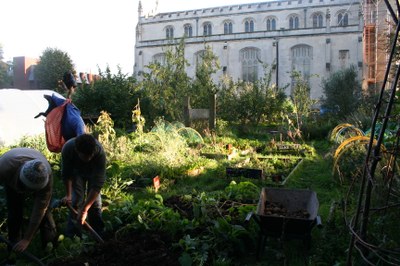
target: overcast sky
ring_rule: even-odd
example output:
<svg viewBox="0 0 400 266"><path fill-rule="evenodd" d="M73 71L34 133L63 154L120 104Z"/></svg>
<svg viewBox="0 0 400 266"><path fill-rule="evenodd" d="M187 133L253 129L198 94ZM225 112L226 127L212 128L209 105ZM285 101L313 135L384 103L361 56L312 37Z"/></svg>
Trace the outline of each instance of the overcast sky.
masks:
<svg viewBox="0 0 400 266"><path fill-rule="evenodd" d="M17 56L24 56L38 58L46 48L56 48L68 53L78 72L88 72L97 73L98 66L103 72L108 64L113 72L117 71L116 65L120 66L123 73L132 73L134 62L135 28L137 23L138 7L139 0L71 0L67 1L53 0L1 0L0 29L0 43L3 48L4 61L8 61ZM158 12L165 12L250 3L262 1L236 0L158 0ZM155 8L157 0L142 0L142 5L145 13L149 12Z"/></svg>

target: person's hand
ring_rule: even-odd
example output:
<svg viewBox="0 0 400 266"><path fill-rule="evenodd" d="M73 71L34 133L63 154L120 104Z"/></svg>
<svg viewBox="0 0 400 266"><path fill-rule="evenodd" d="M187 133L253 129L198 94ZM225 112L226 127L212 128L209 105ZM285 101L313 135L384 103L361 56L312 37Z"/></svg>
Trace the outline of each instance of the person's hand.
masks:
<svg viewBox="0 0 400 266"><path fill-rule="evenodd" d="M29 245L30 243L31 242L25 239L23 239L21 240L14 245L13 250L17 252L24 252Z"/></svg>
<svg viewBox="0 0 400 266"><path fill-rule="evenodd" d="M83 210L80 210L78 211L77 222L82 225L84 224L87 217L87 211L86 211L82 209Z"/></svg>
<svg viewBox="0 0 400 266"><path fill-rule="evenodd" d="M62 204L65 205L72 205L72 201L71 196L65 196L65 197L61 199Z"/></svg>

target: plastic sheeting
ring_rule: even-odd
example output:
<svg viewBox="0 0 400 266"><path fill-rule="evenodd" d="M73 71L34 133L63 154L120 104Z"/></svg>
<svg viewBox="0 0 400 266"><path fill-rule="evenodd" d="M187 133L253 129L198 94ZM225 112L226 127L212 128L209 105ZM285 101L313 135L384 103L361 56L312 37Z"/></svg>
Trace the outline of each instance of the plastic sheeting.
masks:
<svg viewBox="0 0 400 266"><path fill-rule="evenodd" d="M48 101L42 96L46 94L51 96L53 93L59 97L64 98L64 97L55 91L47 90L30 90L8 89L0 89L0 147L3 146L13 145L23 137L26 136L34 136L42 134L45 132L44 125L45 118L41 116L35 119L34 116L41 112L44 112L48 107Z"/></svg>

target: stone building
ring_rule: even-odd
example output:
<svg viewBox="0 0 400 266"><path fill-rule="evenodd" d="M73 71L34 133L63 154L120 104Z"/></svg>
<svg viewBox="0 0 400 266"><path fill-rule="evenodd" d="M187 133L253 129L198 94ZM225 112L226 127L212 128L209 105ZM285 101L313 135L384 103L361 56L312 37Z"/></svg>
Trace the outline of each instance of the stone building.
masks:
<svg viewBox="0 0 400 266"><path fill-rule="evenodd" d="M214 77L217 82L222 75L229 75L235 80L253 81L260 78L264 75L262 64L276 65L273 75L275 83L282 87L292 83L291 72L295 70L301 73L311 86L311 97L316 99L323 95L321 81L335 71L354 65L358 69L360 81L363 75L363 17L361 11L361 3L357 0L284 0L248 4L234 5L148 15L143 14L141 3L139 1L138 20L136 31L135 60L134 72L140 77L143 72L148 71L146 66L154 61L163 61L166 49L172 43L177 43L185 36L185 57L190 65L187 70L188 76L193 77L195 73L196 63L205 48L205 44L211 47L214 53L219 59L221 67ZM290 94L290 85L286 94Z"/></svg>

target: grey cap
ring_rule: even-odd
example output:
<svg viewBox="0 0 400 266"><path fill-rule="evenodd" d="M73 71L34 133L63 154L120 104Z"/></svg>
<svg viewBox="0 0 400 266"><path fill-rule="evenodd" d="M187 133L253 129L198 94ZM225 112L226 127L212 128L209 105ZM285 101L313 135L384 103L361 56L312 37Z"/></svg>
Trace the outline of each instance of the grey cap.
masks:
<svg viewBox="0 0 400 266"><path fill-rule="evenodd" d="M20 179L23 184L28 188L34 190L39 190L45 187L47 184L49 180L49 174L47 169L45 165L42 161L38 159L33 159L35 160L27 161L21 168L20 175Z"/></svg>

